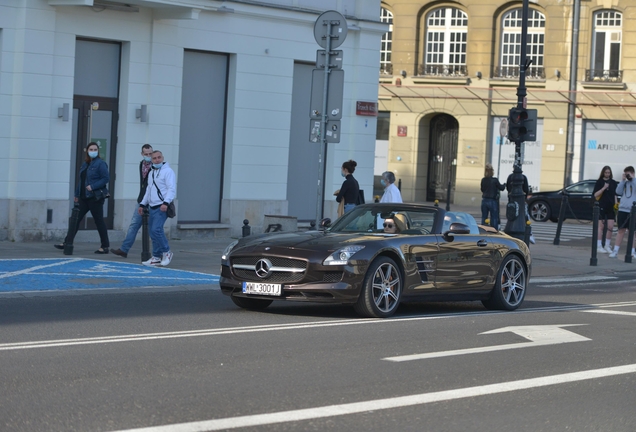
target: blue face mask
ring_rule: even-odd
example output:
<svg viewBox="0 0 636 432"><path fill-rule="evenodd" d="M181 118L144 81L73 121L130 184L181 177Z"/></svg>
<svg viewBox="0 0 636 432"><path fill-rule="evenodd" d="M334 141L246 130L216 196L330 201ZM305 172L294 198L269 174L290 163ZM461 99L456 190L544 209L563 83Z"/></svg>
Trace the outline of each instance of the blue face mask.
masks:
<svg viewBox="0 0 636 432"><path fill-rule="evenodd" d="M380 182L381 184L381 185L386 187L386 181L383 179L382 178Z"/></svg>
<svg viewBox="0 0 636 432"><path fill-rule="evenodd" d="M98 155L98 151L89 151L88 154L91 159L93 159L97 157Z"/></svg>
<svg viewBox="0 0 636 432"><path fill-rule="evenodd" d="M144 161L147 162L151 162L152 159L151 156L143 156Z"/></svg>
<svg viewBox="0 0 636 432"><path fill-rule="evenodd" d="M158 163L160 164L153 164L153 168L156 169L160 169L162 167L163 163Z"/></svg>
<svg viewBox="0 0 636 432"><path fill-rule="evenodd" d="M342 177L346 177L346 174L342 171L341 170L341 175Z"/></svg>

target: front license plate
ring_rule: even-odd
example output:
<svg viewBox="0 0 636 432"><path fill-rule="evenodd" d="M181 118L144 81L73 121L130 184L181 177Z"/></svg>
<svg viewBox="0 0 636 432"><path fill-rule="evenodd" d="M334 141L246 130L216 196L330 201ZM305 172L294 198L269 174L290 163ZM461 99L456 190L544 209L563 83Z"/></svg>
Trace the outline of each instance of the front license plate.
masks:
<svg viewBox="0 0 636 432"><path fill-rule="evenodd" d="M280 296L282 289L282 284L271 284L265 283L247 282L243 282L242 287L242 292L248 294L256 294L263 295Z"/></svg>

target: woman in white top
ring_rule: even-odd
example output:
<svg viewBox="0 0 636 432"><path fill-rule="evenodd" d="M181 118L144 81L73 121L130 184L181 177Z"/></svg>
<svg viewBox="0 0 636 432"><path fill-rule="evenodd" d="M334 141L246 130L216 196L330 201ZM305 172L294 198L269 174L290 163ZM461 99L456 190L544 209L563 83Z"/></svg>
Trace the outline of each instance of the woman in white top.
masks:
<svg viewBox="0 0 636 432"><path fill-rule="evenodd" d="M380 203L403 203L400 191L395 184L395 176L392 172L388 171L383 173L382 174L381 183L385 188L384 193L380 200Z"/></svg>

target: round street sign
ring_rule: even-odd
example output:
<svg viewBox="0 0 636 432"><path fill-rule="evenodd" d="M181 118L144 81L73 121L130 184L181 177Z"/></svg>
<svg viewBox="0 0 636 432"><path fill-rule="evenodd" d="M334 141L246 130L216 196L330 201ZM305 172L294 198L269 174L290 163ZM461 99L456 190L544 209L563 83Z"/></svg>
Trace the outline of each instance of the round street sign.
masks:
<svg viewBox="0 0 636 432"><path fill-rule="evenodd" d="M334 49L340 46L344 41L348 31L346 19L338 11L326 11L319 16L314 25L314 34L316 42L323 48L327 49L327 41L328 23L331 22L331 40L330 49Z"/></svg>
<svg viewBox="0 0 636 432"><path fill-rule="evenodd" d="M505 118L501 120L500 127L500 135L503 137L507 135L508 129L508 119Z"/></svg>

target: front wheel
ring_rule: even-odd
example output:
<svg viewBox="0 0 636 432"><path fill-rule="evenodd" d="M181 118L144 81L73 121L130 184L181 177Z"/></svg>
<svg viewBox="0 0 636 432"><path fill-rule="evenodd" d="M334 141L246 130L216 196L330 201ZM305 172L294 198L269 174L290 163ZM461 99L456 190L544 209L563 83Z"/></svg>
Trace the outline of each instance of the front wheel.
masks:
<svg viewBox="0 0 636 432"><path fill-rule="evenodd" d="M395 261L387 257L378 257L370 265L364 280L361 292L357 302L354 306L357 313L363 317L378 318L383 318L388 317L394 314L399 304L403 285L400 271Z"/></svg>
<svg viewBox="0 0 636 432"><path fill-rule="evenodd" d="M529 214L531 218L535 221L540 222L544 222L551 218L551 213L550 208L547 202L543 201L536 201L531 203L529 207Z"/></svg>
<svg viewBox="0 0 636 432"><path fill-rule="evenodd" d="M262 310L268 307L274 300L268 300L249 298L233 296L232 294L231 300L238 306L245 309L252 310Z"/></svg>
<svg viewBox="0 0 636 432"><path fill-rule="evenodd" d="M503 310L507 310L511 311L517 309L522 303L525 297L526 289L528 281L526 267L519 256L514 255L510 255L503 260L497 275L497 279L495 283L489 299L481 301L487 309Z"/></svg>

